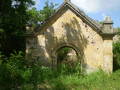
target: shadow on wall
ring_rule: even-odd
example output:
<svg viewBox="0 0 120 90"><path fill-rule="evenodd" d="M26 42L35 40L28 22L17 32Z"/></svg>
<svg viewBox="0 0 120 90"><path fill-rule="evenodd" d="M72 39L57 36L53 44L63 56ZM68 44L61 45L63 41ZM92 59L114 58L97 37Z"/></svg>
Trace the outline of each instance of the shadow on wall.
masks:
<svg viewBox="0 0 120 90"><path fill-rule="evenodd" d="M84 49L86 48L88 42L84 35L83 34L81 30L81 24L79 24L79 22L74 16L71 21L69 22L71 23L64 23L63 21L63 26L66 31L66 35L67 39L66 42L71 44L74 49L76 49L77 53L82 64L83 65L85 65L84 59L85 57L84 53Z"/></svg>
<svg viewBox="0 0 120 90"><path fill-rule="evenodd" d="M83 34L81 30L81 26L84 24L80 24L78 20L74 17L73 17L69 23L66 23L62 22L62 26L60 26L60 29L58 30L55 30L55 29L52 25L47 27L40 32L39 36L43 36L43 38L34 37L35 43L33 46L34 46L34 49L32 50L32 54L35 54L31 56L35 57L34 60L41 63L45 65L50 66L52 65L53 66L57 64L57 54L56 54L58 49L59 49L66 46L67 48L67 46L73 48L76 52L82 62L82 64L86 63L84 61L85 54L84 56L84 50L86 47L88 42L84 35ZM58 38L58 33L55 32L60 32L59 30L63 30L65 31L63 34L59 33L59 37L60 35L61 34L61 37ZM40 43L44 43L46 45L40 45L42 44ZM40 42L40 40L41 40L41 41L43 42ZM42 40L41 39L43 39L43 41Z"/></svg>
<svg viewBox="0 0 120 90"><path fill-rule="evenodd" d="M83 63L84 59L84 49L85 49L87 44L87 40L84 36L81 31L81 25L80 25L78 20L74 17L73 17L71 21L69 22L71 23L66 23L62 22L62 26L63 28L61 29L65 30L65 32L61 34L62 33L58 33L62 35L61 36L60 38L56 37L59 36L55 34L59 34L55 32L60 32L58 29L58 31L54 29L55 28L51 26L49 27L48 28L44 33L45 37L45 47L46 51L50 57L49 59L51 59L52 63L52 65L56 65L57 63L57 53L56 55L57 50L63 47L67 46L73 48L75 50L79 57L82 61L83 64L84 62Z"/></svg>

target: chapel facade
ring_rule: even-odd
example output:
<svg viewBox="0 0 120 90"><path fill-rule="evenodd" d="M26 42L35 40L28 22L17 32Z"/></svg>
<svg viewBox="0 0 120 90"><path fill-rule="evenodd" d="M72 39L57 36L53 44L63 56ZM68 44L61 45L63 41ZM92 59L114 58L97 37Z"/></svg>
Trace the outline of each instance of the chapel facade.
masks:
<svg viewBox="0 0 120 90"><path fill-rule="evenodd" d="M87 73L93 72L100 69L104 70L106 72L112 72L113 68L113 53L112 49L113 37L115 34L113 27L112 28L113 22L110 17L106 17L102 24L92 19L88 16L81 10L71 2L69 0L65 0L64 2L52 16L41 25L35 29L32 33L28 33L26 37L26 58L31 62L37 62L43 65L53 67L57 66L58 62L57 51L64 47L69 47L73 49L76 53L78 60L81 64L80 67ZM73 54L68 54L71 55Z"/></svg>

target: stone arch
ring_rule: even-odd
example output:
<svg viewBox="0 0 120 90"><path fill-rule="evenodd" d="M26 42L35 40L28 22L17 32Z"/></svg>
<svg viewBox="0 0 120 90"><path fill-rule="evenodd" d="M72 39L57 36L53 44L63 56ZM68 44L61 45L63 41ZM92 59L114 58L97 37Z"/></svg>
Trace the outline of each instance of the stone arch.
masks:
<svg viewBox="0 0 120 90"><path fill-rule="evenodd" d="M57 65L57 51L62 48L67 47L71 48L76 52L77 58L78 58L80 63L81 63L81 71L83 66L83 61L82 54L80 48L76 47L74 44L68 43L63 43L61 44L60 44L54 48L51 52L52 63L52 67L56 67Z"/></svg>

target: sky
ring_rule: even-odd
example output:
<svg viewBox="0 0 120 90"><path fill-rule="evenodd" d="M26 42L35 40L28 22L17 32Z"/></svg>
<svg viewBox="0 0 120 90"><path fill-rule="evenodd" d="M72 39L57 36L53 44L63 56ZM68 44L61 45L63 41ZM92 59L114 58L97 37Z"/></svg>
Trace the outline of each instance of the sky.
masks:
<svg viewBox="0 0 120 90"><path fill-rule="evenodd" d="M114 23L114 25L112 26L116 27L120 27L120 0L71 0L72 4L73 3L86 13L88 16L94 19L99 21L103 21L106 16L110 16L112 19ZM44 4L46 0L34 0L36 3L34 7L38 8L36 9L38 10L42 9L44 6ZM64 0L49 0L50 2L57 3L58 5L58 6L64 2Z"/></svg>

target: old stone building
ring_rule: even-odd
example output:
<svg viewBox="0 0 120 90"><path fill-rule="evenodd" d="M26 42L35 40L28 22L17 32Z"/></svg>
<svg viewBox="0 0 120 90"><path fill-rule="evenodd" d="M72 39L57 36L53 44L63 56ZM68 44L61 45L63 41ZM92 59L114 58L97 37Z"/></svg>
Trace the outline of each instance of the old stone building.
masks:
<svg viewBox="0 0 120 90"><path fill-rule="evenodd" d="M39 27L34 30L34 32L30 33L27 34L26 41L26 55L27 59L31 62L38 62L43 65L52 66L56 66L58 63L57 51L61 49L61 48L68 47L73 49L76 53L78 60L81 64L80 66L82 70L86 71L87 73L95 71L99 69L101 69L107 72L112 72L113 68L113 58L112 45L114 33L113 26L112 28L113 23L110 17L106 17L102 24L94 20L89 17L82 11L72 3L68 0L65 0L65 1L58 9L55 13L55 14L51 16L48 20ZM68 55L73 55L69 53Z"/></svg>

